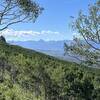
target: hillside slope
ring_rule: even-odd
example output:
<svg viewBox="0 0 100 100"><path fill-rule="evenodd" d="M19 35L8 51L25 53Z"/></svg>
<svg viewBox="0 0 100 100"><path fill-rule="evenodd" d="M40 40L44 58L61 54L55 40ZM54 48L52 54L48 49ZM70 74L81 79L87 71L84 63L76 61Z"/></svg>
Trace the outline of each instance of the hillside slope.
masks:
<svg viewBox="0 0 100 100"><path fill-rule="evenodd" d="M8 44L3 42L0 42L0 100L71 100L72 97L75 100L99 100L100 98L100 70L98 69L88 68L74 63L68 62L61 60L59 60L53 57L31 50L20 47L19 46L11 45Z"/></svg>

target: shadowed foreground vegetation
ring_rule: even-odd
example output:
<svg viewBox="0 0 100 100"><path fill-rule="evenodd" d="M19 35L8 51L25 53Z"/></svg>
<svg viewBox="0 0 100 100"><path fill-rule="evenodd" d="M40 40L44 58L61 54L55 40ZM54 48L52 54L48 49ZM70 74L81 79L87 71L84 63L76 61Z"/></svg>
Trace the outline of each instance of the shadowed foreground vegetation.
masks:
<svg viewBox="0 0 100 100"><path fill-rule="evenodd" d="M22 48L22 47L11 45L8 44L3 42L0 42L0 100L100 100L100 70L98 69L92 68L88 68L77 64L64 61L56 59L56 58L34 51Z"/></svg>

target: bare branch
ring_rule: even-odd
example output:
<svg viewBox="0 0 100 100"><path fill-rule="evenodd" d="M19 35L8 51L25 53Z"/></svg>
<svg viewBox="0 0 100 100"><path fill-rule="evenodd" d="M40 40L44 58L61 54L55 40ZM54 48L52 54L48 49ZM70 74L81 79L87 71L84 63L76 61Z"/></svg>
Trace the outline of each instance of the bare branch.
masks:
<svg viewBox="0 0 100 100"><path fill-rule="evenodd" d="M0 31L1 31L7 28L11 25L22 22L31 21L33 21L34 22L41 13L43 9L44 8L42 8L36 3L30 0L0 0L0 8L3 8L1 9L0 10ZM25 2L25 4L22 3Z"/></svg>

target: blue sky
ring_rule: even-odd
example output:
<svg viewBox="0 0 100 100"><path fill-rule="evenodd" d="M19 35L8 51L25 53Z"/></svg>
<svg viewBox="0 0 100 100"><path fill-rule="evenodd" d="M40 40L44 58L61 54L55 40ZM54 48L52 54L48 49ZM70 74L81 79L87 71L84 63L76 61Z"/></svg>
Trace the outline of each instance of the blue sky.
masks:
<svg viewBox="0 0 100 100"><path fill-rule="evenodd" d="M41 39L46 40L68 40L72 39L73 35L73 33L71 29L69 28L69 24L71 21L70 15L71 16L77 16L80 9L81 9L85 12L83 13L87 13L88 9L88 4L91 3L95 2L97 0L36 0L43 8L44 6L44 10L43 12L39 17L34 24L29 22L24 24L22 23L14 25L10 27L9 28L5 33L5 38L6 36L8 40L17 40L15 41L21 40L19 41L28 40L37 40ZM23 32L23 36L22 34ZM26 32L26 36L25 34Z"/></svg>

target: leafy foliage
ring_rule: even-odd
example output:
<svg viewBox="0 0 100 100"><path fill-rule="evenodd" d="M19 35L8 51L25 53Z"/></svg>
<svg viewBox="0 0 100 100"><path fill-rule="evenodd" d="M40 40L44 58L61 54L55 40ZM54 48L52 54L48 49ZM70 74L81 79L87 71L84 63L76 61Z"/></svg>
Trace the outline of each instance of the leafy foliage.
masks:
<svg viewBox="0 0 100 100"><path fill-rule="evenodd" d="M78 17L74 19L74 21L72 23L72 27L74 30L78 35L79 36L75 36L73 40L73 42L69 47L66 43L65 45L65 49L66 53L74 55L77 59L78 59L84 64L90 66L99 67L100 65L100 0L96 0L97 2L93 5L89 5L88 14L83 14L82 10L81 12L80 10Z"/></svg>
<svg viewBox="0 0 100 100"><path fill-rule="evenodd" d="M22 48L18 46L10 45L6 43L2 42L0 42L0 100L70 100L74 99L75 100L99 100L100 98L100 71L99 69L89 68L73 63L68 62L56 59L56 58L34 51Z"/></svg>

